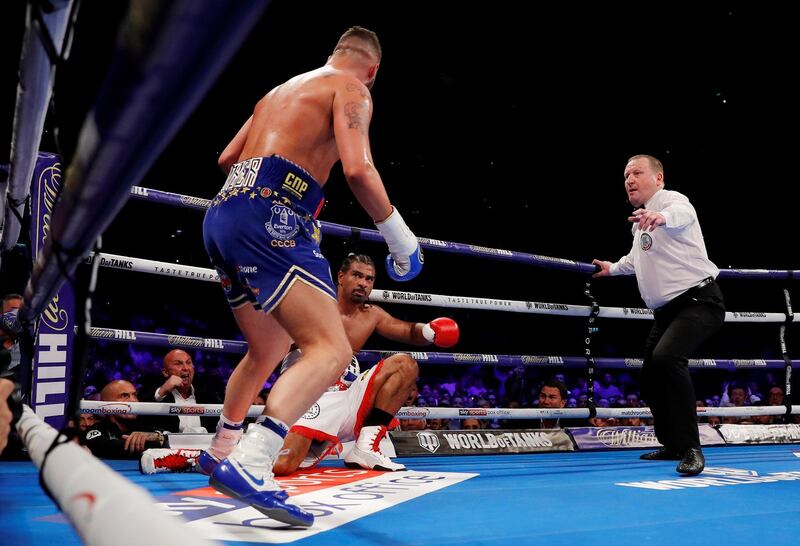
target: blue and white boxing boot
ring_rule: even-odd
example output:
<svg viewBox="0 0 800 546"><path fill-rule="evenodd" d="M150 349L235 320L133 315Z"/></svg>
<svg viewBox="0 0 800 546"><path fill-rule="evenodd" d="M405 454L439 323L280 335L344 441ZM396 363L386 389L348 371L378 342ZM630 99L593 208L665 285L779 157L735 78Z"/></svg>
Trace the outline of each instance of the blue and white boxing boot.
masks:
<svg viewBox="0 0 800 546"><path fill-rule="evenodd" d="M282 490L274 478L272 467L280 452L287 430L267 417L263 425L252 423L232 453L218 464L211 474L209 482L215 489L231 497L247 503L260 512L272 519L292 525L307 527L313 524L314 516L295 505L287 502L288 494Z"/></svg>
<svg viewBox="0 0 800 546"><path fill-rule="evenodd" d="M213 438L210 446L207 450L203 450L197 460L197 464L199 472L205 475L210 476L213 471L221 461L231 454L241 438L243 432L241 424L233 424L225 421L224 416L219 421Z"/></svg>
<svg viewBox="0 0 800 546"><path fill-rule="evenodd" d="M415 235L411 231L405 223L398 210L394 206L392 212L384 221L375 224L379 231L386 241L390 254L386 260L387 275L394 280L402 282L410 280L418 276L422 269L424 258L422 250Z"/></svg>
<svg viewBox="0 0 800 546"><path fill-rule="evenodd" d="M219 464L221 460L208 451L202 450L197 460L198 471L206 476L210 476Z"/></svg>

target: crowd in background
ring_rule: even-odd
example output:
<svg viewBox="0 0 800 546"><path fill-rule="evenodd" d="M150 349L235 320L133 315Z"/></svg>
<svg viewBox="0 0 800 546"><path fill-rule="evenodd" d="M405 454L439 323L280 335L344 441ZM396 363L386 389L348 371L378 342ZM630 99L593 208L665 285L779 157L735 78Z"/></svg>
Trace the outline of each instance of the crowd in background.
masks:
<svg viewBox="0 0 800 546"><path fill-rule="evenodd" d="M564 371L556 367L544 368L473 365L462 365L427 367L422 362L417 392L407 400L407 404L421 407L488 408L526 408L553 407L539 404L543 384L553 381L563 385L563 407L574 408L587 407L587 375L581 370ZM93 398L109 382L122 379L141 387L142 378L160 373L167 348L97 341L92 343L84 381L84 398ZM698 382L697 405L710 407L727 406L782 405L784 392L782 374L769 370L748 370L735 372L717 372L714 379ZM637 370L607 370L599 369L594 379L594 400L597 407L623 408L647 406L647 401L640 398ZM241 356L213 351L187 349L193 360L195 370L194 383L223 398L225 382ZM189 317L178 317L171 330L155 327L152 319L141 317L132 319L131 330L190 335L206 330L206 326ZM486 428L538 428L543 424L536 420L495 420L479 420L478 426ZM430 419L423 423L408 422L404 428L456 428L473 423ZM589 423L595 426L636 425L649 424L649 420L633 419L596 419ZM702 419L715 424L723 422L759 422L748 418L724 418L706 417ZM278 376L274 375L262 386L268 392ZM575 426L577 422L561 421L559 426ZM775 418L760 418L765 422L776 422Z"/></svg>

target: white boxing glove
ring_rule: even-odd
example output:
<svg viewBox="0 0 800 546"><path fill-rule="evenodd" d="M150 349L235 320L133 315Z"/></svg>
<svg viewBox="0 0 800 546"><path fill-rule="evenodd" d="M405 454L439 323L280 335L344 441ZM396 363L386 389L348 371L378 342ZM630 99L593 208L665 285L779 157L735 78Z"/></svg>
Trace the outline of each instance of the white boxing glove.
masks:
<svg viewBox="0 0 800 546"><path fill-rule="evenodd" d="M393 207L392 213L383 221L375 225L386 241L390 253L386 261L388 275L395 281L407 281L416 277L421 271L424 260L423 254L416 237L408 227L397 209Z"/></svg>

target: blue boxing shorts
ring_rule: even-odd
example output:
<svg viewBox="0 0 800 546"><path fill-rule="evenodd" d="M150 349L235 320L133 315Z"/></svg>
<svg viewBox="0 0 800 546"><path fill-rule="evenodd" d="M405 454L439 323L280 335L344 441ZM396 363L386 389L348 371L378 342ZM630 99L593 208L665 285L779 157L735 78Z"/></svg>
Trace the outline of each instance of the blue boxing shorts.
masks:
<svg viewBox="0 0 800 546"><path fill-rule="evenodd" d="M336 300L336 295L329 264L320 251L321 229L316 217L324 202L323 190L308 172L285 158L275 155L247 159L233 166L223 187L213 200L203 222L204 244L213 265L217 271L230 306L235 309L249 303L268 314L276 307L295 282L299 280Z"/></svg>

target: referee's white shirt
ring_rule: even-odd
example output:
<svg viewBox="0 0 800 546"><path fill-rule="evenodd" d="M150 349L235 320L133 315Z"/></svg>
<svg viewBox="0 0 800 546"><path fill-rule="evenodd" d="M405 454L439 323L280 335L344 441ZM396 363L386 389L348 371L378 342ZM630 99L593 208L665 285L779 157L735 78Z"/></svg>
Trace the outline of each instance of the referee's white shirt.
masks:
<svg viewBox="0 0 800 546"><path fill-rule="evenodd" d="M611 266L609 271L611 275L626 275L635 274L641 296L648 308L657 309L709 277L717 278L719 270L708 258L701 229L696 212L686 196L676 191L660 189L645 204L645 209L663 214L666 221L664 225L656 227L653 231L641 231L635 223L632 228L633 244L630 252Z"/></svg>

